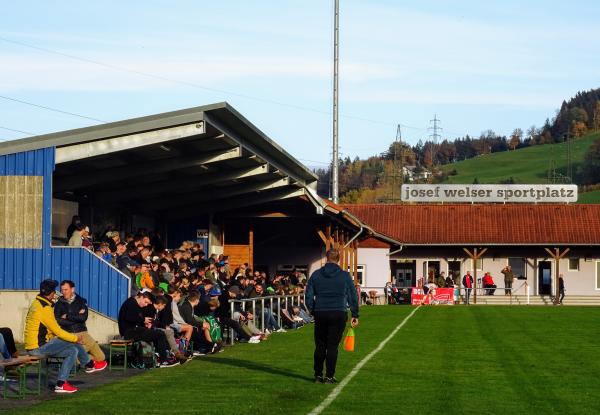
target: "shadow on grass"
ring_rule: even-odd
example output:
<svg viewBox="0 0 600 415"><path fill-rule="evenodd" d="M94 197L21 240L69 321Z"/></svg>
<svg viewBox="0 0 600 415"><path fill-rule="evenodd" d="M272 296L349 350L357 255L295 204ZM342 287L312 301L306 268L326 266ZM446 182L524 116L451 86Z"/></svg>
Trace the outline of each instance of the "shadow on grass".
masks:
<svg viewBox="0 0 600 415"><path fill-rule="evenodd" d="M214 358L210 359L210 363L225 365L239 368L243 368L255 371L263 372L275 375L287 377L312 382L315 380L311 377L305 376L288 371L284 369L251 361L238 359L226 358Z"/></svg>

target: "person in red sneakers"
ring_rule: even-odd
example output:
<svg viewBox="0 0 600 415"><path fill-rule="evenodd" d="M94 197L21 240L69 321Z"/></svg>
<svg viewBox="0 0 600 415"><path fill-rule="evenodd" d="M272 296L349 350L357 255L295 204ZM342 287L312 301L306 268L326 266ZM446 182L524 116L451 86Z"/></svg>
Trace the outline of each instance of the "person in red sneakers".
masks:
<svg viewBox="0 0 600 415"><path fill-rule="evenodd" d="M55 388L56 393L75 393L78 390L67 381L70 372L78 360L85 368L86 373L91 373L102 369L96 367L95 361L91 360L82 345L84 341L82 337L66 331L59 326L55 318L53 309L56 296L55 290L59 283L54 280L43 280L40 285L40 291L28 310L25 325L24 337L26 350L31 355L40 355L51 357L64 358L59 371Z"/></svg>
<svg viewBox="0 0 600 415"><path fill-rule="evenodd" d="M94 361L94 371L100 371L106 368L107 364L104 353L97 343L88 332L86 324L88 317L88 312L87 301L83 298L75 293L75 283L70 280L63 280L60 285L62 297L59 298L54 307L54 313L57 321L61 328L82 338L85 351L88 352Z"/></svg>

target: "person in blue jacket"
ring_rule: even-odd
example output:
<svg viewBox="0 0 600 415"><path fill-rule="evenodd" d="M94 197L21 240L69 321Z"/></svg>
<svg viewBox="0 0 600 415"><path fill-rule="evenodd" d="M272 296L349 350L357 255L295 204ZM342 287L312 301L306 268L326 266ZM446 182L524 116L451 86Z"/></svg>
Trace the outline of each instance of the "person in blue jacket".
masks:
<svg viewBox="0 0 600 415"><path fill-rule="evenodd" d="M337 249L330 249L326 254L327 262L324 266L312 273L307 285L305 293L305 304L315 319L314 337L315 341L314 362L314 374L316 383L338 383L334 376L337 362L338 347L342 337L348 316L347 312L349 307L352 315L351 324L355 328L359 322L358 297L353 281L348 272L341 269L339 265L340 254ZM323 377L323 368L324 362L326 367L325 377Z"/></svg>

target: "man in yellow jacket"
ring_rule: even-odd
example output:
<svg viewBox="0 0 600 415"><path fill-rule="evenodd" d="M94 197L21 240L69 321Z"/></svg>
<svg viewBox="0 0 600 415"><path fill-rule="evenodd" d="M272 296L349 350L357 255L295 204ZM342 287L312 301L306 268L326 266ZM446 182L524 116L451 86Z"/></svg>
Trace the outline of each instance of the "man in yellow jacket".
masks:
<svg viewBox="0 0 600 415"><path fill-rule="evenodd" d="M30 306L26 319L24 336L26 349L30 355L41 355L49 357L64 358L57 377L55 393L73 393L78 390L67 381L68 376L78 359L85 368L86 373L91 373L102 370L107 367L91 360L82 346L83 338L62 329L56 321L53 309L58 282L54 280L43 280L40 285L40 292Z"/></svg>

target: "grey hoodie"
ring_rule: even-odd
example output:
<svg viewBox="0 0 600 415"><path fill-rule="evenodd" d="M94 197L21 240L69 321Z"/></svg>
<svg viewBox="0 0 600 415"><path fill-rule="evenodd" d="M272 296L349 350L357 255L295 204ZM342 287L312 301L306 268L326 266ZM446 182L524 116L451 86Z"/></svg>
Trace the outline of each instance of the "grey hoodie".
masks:
<svg viewBox="0 0 600 415"><path fill-rule="evenodd" d="M347 311L349 306L353 318L358 318L359 314L358 305L358 296L352 280L348 272L342 270L337 264L331 263L327 263L321 268L313 273L308 281L305 296L305 302L307 307L311 312L316 311Z"/></svg>

